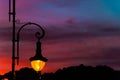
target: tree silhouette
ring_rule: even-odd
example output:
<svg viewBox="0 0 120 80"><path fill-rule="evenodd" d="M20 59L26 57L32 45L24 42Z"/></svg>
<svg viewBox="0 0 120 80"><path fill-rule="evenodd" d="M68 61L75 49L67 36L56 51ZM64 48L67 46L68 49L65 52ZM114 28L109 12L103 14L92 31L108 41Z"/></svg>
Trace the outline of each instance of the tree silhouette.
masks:
<svg viewBox="0 0 120 80"><path fill-rule="evenodd" d="M89 66L85 66L82 64L78 66L63 67L65 68L61 69L58 69L56 72L52 73L45 73L42 75L41 76L42 80L120 80L120 71L117 71L109 67L104 65L100 65L95 67ZM23 68L18 71L16 71L16 80L38 80L38 78L39 78L37 73L31 68ZM12 77L11 72L9 72L7 73L3 76L5 78L9 78L7 79L12 80L11 75ZM0 76L1 78L3 77L2 76Z"/></svg>
<svg viewBox="0 0 120 80"><path fill-rule="evenodd" d="M47 79L52 80L56 80L55 77L54 73L44 73L44 75L42 75L42 80L49 80Z"/></svg>
<svg viewBox="0 0 120 80"><path fill-rule="evenodd" d="M0 80L2 80L3 76L1 74L0 76Z"/></svg>
<svg viewBox="0 0 120 80"><path fill-rule="evenodd" d="M16 73L15 76L16 80L38 80L38 75L33 69L29 68L24 68L20 69L21 70L14 72ZM5 74L4 77L5 78L9 78L7 79L12 80L12 74L13 73L9 72Z"/></svg>
<svg viewBox="0 0 120 80"><path fill-rule="evenodd" d="M45 73L43 76L44 76L43 79L44 80L91 80L89 79L94 80L120 80L120 71L116 71L109 67L104 65L100 65L95 67L89 66L85 66L82 64L78 66L73 66L61 69L58 69L55 73L47 74L47 78Z"/></svg>

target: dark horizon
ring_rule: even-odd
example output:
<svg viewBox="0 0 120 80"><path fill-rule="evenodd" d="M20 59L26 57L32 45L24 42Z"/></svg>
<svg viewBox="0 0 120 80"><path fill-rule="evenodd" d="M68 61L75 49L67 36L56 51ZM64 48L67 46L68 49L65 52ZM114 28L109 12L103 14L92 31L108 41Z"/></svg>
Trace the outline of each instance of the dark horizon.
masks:
<svg viewBox="0 0 120 80"><path fill-rule="evenodd" d="M73 66L65 67L61 69L59 69L55 72L45 73L41 75L42 80L62 80L60 79L67 80L74 80L72 79L81 80L79 79L84 80L102 80L100 79L109 80L107 79L112 80L119 80L120 78L120 70L118 71L115 70L108 66L104 65L98 65L94 67L92 66L86 66L83 64L81 64L77 66ZM24 67L26 68L22 68L18 71L16 71L16 80L22 80L20 79L25 80L27 79L32 80L38 80L39 77L37 72L36 72L31 68L30 68ZM1 80L1 78L6 78L10 80L11 80L12 76L11 78L11 72L9 72L7 73L2 76L0 76L0 79Z"/></svg>
<svg viewBox="0 0 120 80"><path fill-rule="evenodd" d="M115 71L120 71L120 69L117 70L107 65L101 65L103 64L99 65L101 64L97 65L94 65L96 66L82 64L77 64L79 65L65 66L67 67L58 68L57 70L50 72L43 72L41 71L42 74L51 73L55 73L59 70L62 70L66 68L75 67L81 66L88 67L96 68L97 67L105 67ZM33 70L33 68L27 67L23 67L18 70L14 70L16 71L20 71L22 69L26 68L31 69L34 71L36 70ZM9 71L3 74L4 75L7 73L11 73L11 71ZM1 73L0 75L2 75Z"/></svg>

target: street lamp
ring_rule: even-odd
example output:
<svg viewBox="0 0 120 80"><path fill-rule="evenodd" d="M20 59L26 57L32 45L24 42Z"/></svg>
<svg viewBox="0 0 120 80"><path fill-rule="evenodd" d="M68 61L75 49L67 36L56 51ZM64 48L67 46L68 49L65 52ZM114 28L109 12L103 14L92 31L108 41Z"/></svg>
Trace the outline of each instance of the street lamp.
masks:
<svg viewBox="0 0 120 80"><path fill-rule="evenodd" d="M16 66L15 62L17 59L17 65L19 62L19 44L20 32L25 26L30 25L34 25L40 28L42 32L41 33L37 32L36 35L35 35L38 40L36 44L36 48L37 46L36 51L36 52L35 56L30 58L31 64L31 65L35 71L37 71L39 74L40 72L43 68L44 67L46 62L47 62L47 59L46 58L42 56L41 51L41 44L40 39L42 39L44 37L45 33L44 29L39 25L38 24L29 22L23 25L19 28L18 32L17 33L16 31L16 0L9 0L9 21L11 21L12 18L12 25L13 25L12 34L12 80L15 80L15 64ZM11 19L11 15L12 17ZM17 34L16 36L16 32Z"/></svg>
<svg viewBox="0 0 120 80"><path fill-rule="evenodd" d="M40 35L39 37L40 33L38 31L36 34L36 38L39 40L36 42L36 52L35 56L31 57L30 60L32 68L38 73L38 79L41 79L41 71L44 67L47 61L47 59L46 58L42 56L41 51L42 51L41 48Z"/></svg>
<svg viewBox="0 0 120 80"><path fill-rule="evenodd" d="M44 29L39 25L35 23L29 22L25 24L20 27L17 33L17 41L16 39L17 43L17 47L16 45L17 51L17 61L19 64L19 46L20 34L21 30L28 25L34 25L40 28L41 30L41 34L40 32L36 32L35 36L38 40L36 43L36 52L35 56L34 56L29 59L31 63L32 68L40 75L38 76L40 79L41 71L44 67L48 59L42 56L42 52L40 39L42 39L44 37L45 33ZM13 58L14 61L16 58Z"/></svg>
<svg viewBox="0 0 120 80"><path fill-rule="evenodd" d="M40 36L39 38L40 33L38 31L36 34L36 37L38 40L36 44L36 48L37 46L36 51L36 52L35 56L30 58L32 68L36 71L38 72L42 70L44 68L45 64L47 61L47 59L46 58L42 56L41 51L41 47Z"/></svg>

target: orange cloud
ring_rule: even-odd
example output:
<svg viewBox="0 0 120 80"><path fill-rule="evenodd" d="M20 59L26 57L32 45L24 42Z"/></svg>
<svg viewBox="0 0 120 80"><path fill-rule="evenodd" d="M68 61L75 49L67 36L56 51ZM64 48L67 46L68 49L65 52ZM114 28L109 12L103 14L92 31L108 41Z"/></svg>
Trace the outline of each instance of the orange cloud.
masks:
<svg viewBox="0 0 120 80"><path fill-rule="evenodd" d="M12 70L11 65L12 67L11 63L11 59L7 57L5 58L0 58L0 74L2 74L3 76L3 74Z"/></svg>

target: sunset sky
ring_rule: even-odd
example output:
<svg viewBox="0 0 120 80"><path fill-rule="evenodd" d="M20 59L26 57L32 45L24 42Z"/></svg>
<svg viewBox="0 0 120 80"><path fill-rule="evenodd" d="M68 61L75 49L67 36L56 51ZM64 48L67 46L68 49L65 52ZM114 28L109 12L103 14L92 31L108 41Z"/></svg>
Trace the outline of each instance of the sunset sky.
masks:
<svg viewBox="0 0 120 80"><path fill-rule="evenodd" d="M70 66L76 66L82 64L93 66L100 65L107 65L115 69L119 69L120 71L120 0L16 0L16 21L17 19L16 27L16 31L24 24L28 22L34 22L40 25L44 28L46 33L45 37L41 40L42 44L42 53L48 60L47 64L43 70L43 72L55 72L57 69ZM12 22L9 22L8 15L8 0L0 0L0 74L3 74L9 71L11 71L11 65L12 45ZM34 26L29 26L27 27L21 31L20 38L20 61L19 65L16 65L16 70L18 70L23 67L30 67L30 63L29 58L35 54L35 44L37 40L35 39L34 35L37 30L39 29Z"/></svg>

